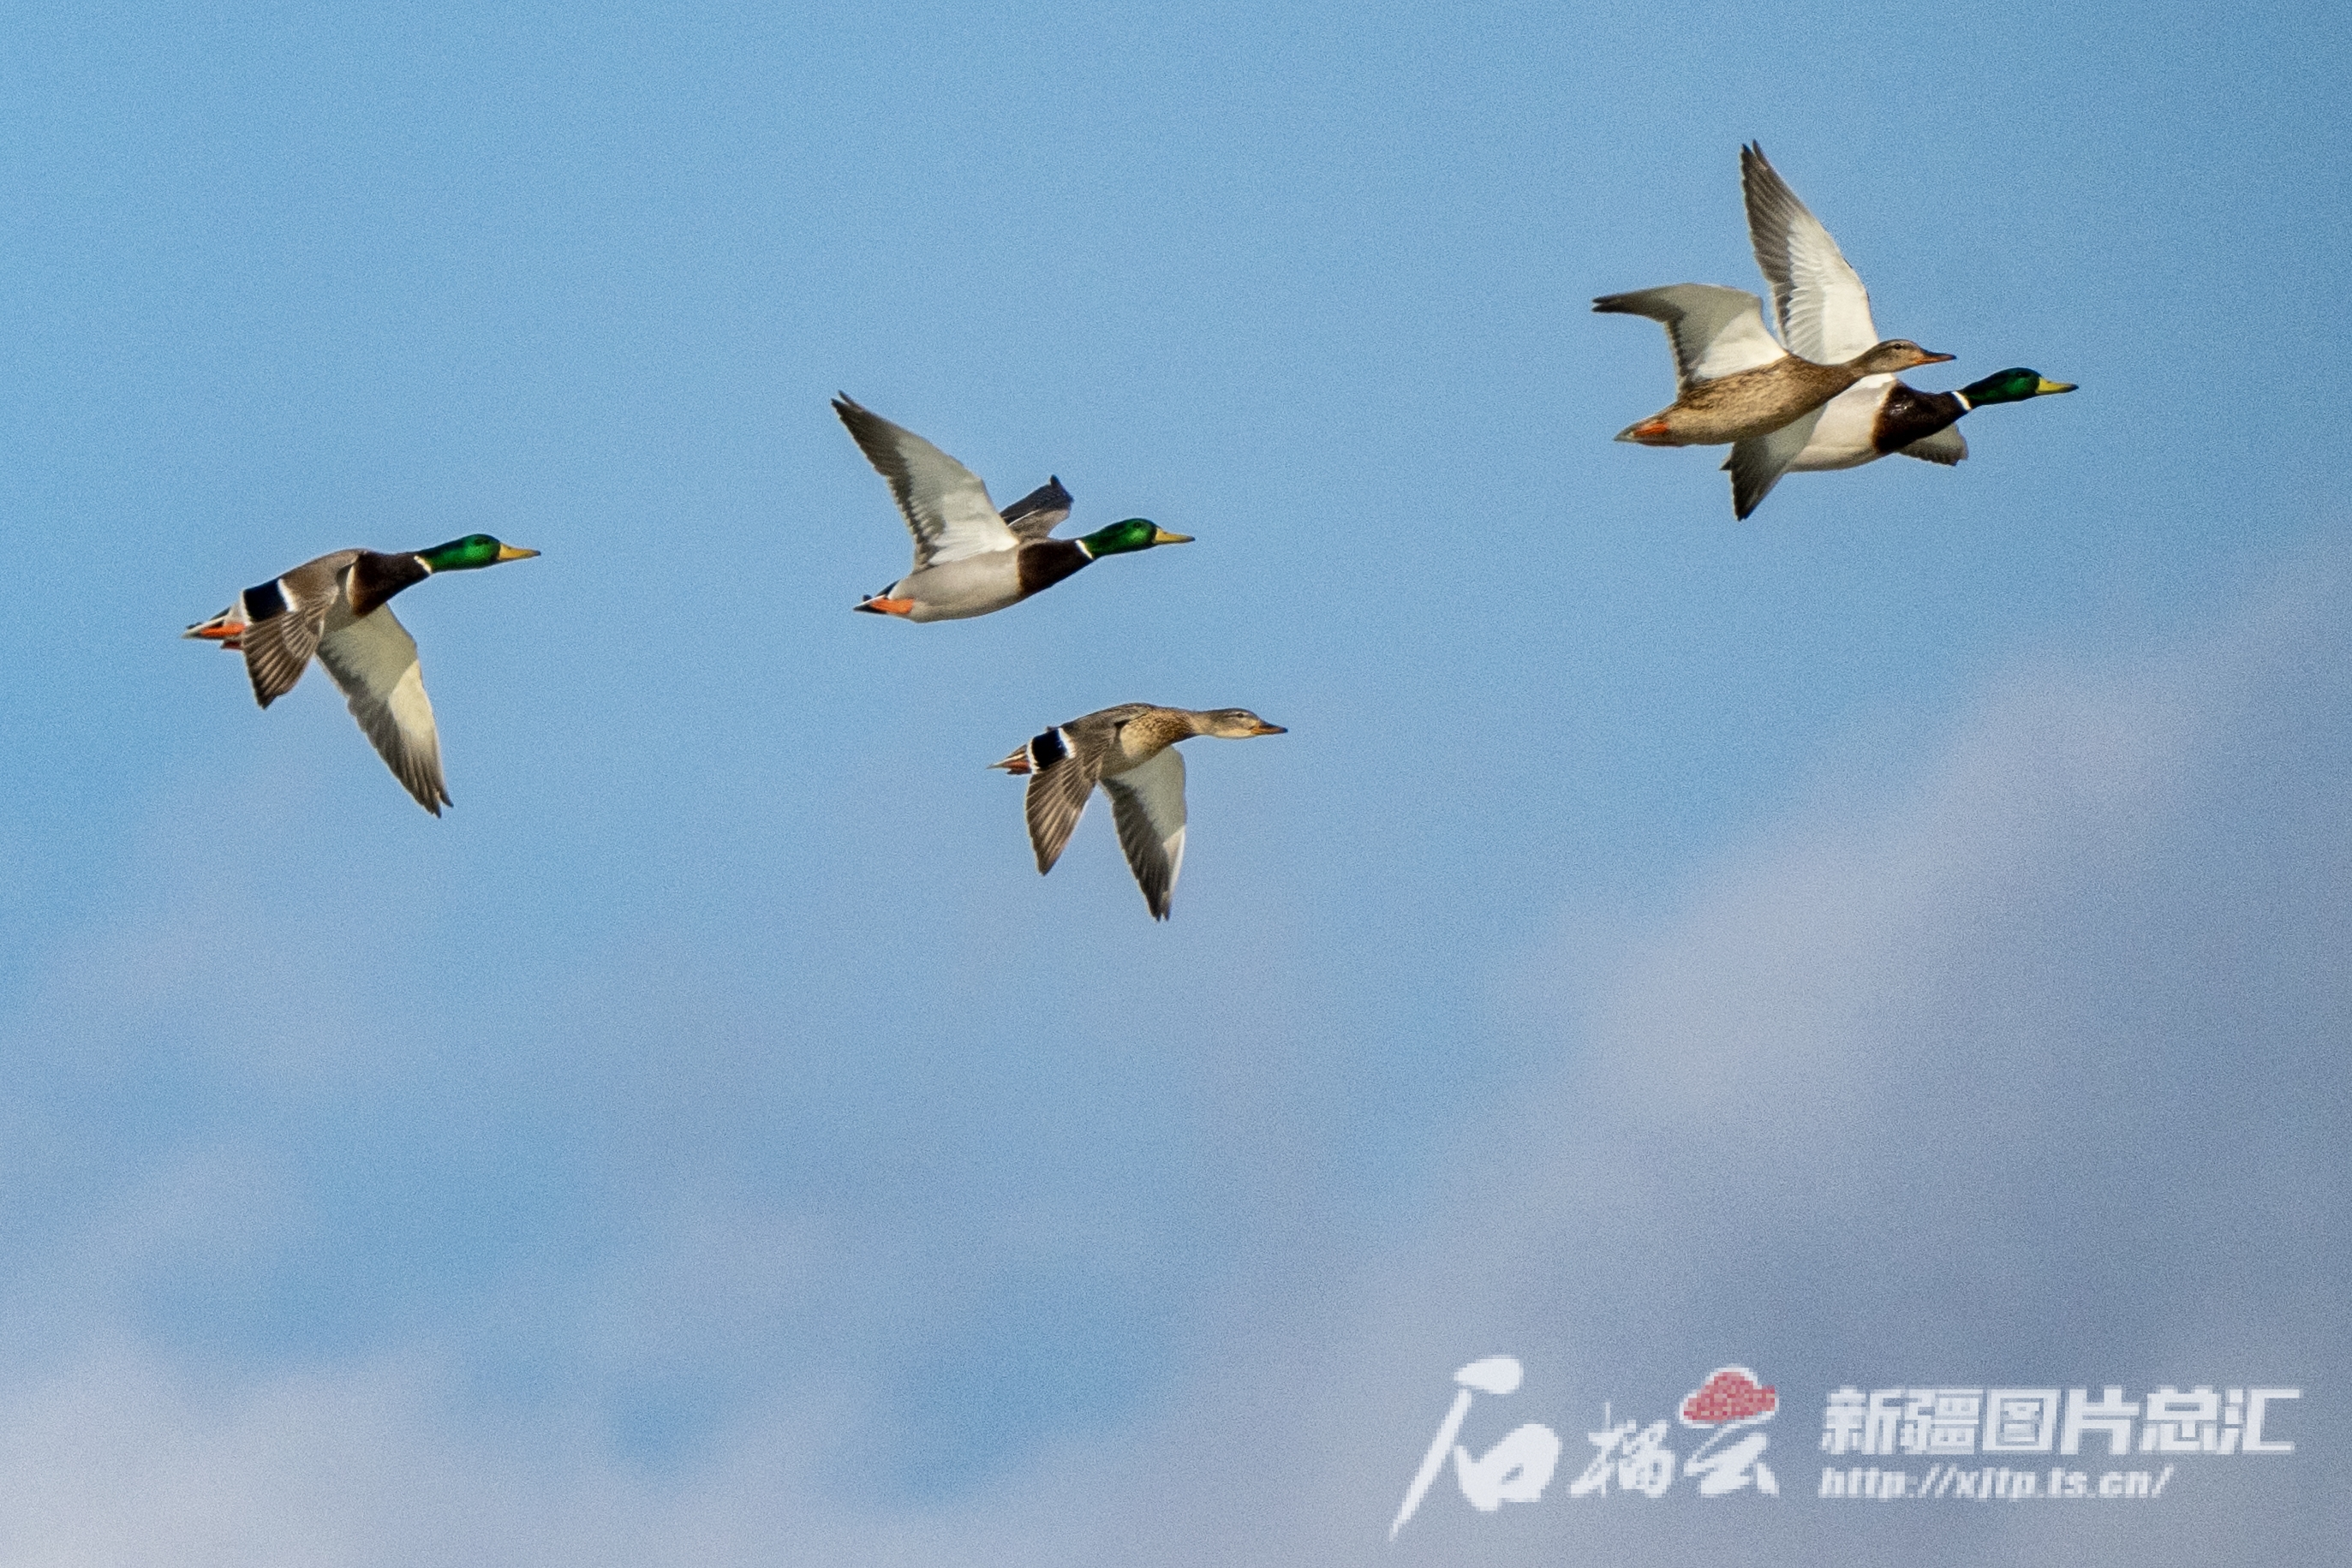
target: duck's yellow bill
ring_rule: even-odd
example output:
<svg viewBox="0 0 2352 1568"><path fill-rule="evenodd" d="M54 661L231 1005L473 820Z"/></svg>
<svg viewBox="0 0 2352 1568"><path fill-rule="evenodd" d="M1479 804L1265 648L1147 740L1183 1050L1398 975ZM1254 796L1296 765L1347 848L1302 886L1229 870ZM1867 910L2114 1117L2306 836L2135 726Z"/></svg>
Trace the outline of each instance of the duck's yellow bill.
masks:
<svg viewBox="0 0 2352 1568"><path fill-rule="evenodd" d="M1152 543L1156 545L1161 545L1194 542L1193 537L1173 533L1167 530L1155 528Z"/></svg>
<svg viewBox="0 0 2352 1568"><path fill-rule="evenodd" d="M2035 391L2037 395L2068 392L2077 389L2077 384L2057 382L2044 379L2039 380Z"/></svg>
<svg viewBox="0 0 2352 1568"><path fill-rule="evenodd" d="M541 554L539 550L501 544L499 554L496 559L497 562L504 562L533 558Z"/></svg>

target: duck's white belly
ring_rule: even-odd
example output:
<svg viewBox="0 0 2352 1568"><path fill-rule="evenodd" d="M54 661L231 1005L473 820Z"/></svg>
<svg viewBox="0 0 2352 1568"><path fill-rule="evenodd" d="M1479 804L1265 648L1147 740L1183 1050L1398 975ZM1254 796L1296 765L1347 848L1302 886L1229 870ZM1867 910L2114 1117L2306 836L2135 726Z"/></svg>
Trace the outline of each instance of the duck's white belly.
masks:
<svg viewBox="0 0 2352 1568"><path fill-rule="evenodd" d="M1014 603L1020 597L1016 551L1006 549L934 565L908 577L894 586L891 593L915 601L908 618L918 622L982 615Z"/></svg>
<svg viewBox="0 0 2352 1568"><path fill-rule="evenodd" d="M1890 373L1867 377L1825 404L1811 439L1790 466L1791 472L1843 469L1865 464L1882 455L1874 446L1875 424L1880 403L1895 379Z"/></svg>

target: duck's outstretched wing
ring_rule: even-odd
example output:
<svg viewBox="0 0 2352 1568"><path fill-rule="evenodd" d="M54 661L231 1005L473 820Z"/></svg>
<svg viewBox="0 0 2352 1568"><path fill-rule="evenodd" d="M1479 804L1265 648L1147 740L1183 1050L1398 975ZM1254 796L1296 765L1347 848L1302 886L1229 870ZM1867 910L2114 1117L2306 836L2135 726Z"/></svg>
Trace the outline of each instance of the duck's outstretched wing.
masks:
<svg viewBox="0 0 2352 1568"><path fill-rule="evenodd" d="M1818 407L1789 423L1760 436L1737 441L1722 467L1731 474L1736 518L1743 520L1752 514L1811 440L1822 414Z"/></svg>
<svg viewBox="0 0 2352 1568"><path fill-rule="evenodd" d="M317 649L331 609L341 601L341 576L360 552L345 549L315 559L271 580L243 591L239 600L247 625L238 636L257 703L265 709L296 685Z"/></svg>
<svg viewBox="0 0 2352 1568"><path fill-rule="evenodd" d="M1956 425L1948 425L1942 429L1898 449L1903 455L1948 466L1957 465L1968 456L1968 443Z"/></svg>
<svg viewBox="0 0 2352 1568"><path fill-rule="evenodd" d="M1101 779L1110 798L1122 849L1154 919L1167 919L1183 854L1185 837L1185 769L1181 753L1172 744L1139 767Z"/></svg>
<svg viewBox="0 0 2352 1568"><path fill-rule="evenodd" d="M1043 539L1069 517L1074 500L1055 476L1046 484L1003 509L1002 519L1021 540Z"/></svg>
<svg viewBox="0 0 2352 1568"><path fill-rule="evenodd" d="M1059 726L1035 736L1026 746L1030 777L1024 798L1025 818L1041 875L1050 871L1064 851L1084 810L1099 775L1100 753L1097 747L1073 740L1070 726Z"/></svg>
<svg viewBox="0 0 2352 1568"><path fill-rule="evenodd" d="M425 809L438 817L442 805L452 803L444 783L435 716L423 684L415 643L386 606L355 619L340 601L318 649L319 658L345 695L352 714L393 773Z"/></svg>
<svg viewBox="0 0 2352 1568"><path fill-rule="evenodd" d="M1767 161L1758 144L1741 151L1742 183L1752 247L1760 268L1770 285L1782 336L1790 352L1818 363L1842 363L1862 354L1881 340L1873 323L1867 290L1826 230Z"/></svg>
<svg viewBox="0 0 2352 1568"><path fill-rule="evenodd" d="M982 480L964 465L920 436L858 405L845 395L837 396L831 404L873 466L884 476L915 540L914 570L1016 548L1020 539L998 514Z"/></svg>
<svg viewBox="0 0 2352 1568"><path fill-rule="evenodd" d="M1595 312L1634 314L1664 324L1676 358L1679 382L1685 386L1769 364L1783 357L1784 350L1764 328L1759 298L1745 290L1702 284L1682 284L1595 298Z"/></svg>

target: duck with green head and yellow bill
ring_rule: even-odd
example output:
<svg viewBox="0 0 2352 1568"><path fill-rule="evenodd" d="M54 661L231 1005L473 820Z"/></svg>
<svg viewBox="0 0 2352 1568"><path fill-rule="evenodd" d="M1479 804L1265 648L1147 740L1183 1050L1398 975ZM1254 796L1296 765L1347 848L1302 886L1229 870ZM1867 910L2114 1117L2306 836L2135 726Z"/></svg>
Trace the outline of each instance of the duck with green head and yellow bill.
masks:
<svg viewBox="0 0 2352 1568"><path fill-rule="evenodd" d="M2027 369L2013 367L1950 392L1920 392L1890 374L1866 376L1803 420L1769 438L1770 451L1736 452L1726 466L1734 471L1736 512L1744 518L1783 472L1835 470L1861 465L1895 452L1950 466L1968 456L1967 440L1952 425L1975 408L2077 390ZM1752 248L1771 289L1782 336L1799 355L1832 357L1876 340L1867 293L1825 228L1766 159L1759 145L1741 149L1742 184ZM1768 458L1786 453L1786 465L1772 468Z"/></svg>
<svg viewBox="0 0 2352 1568"><path fill-rule="evenodd" d="M1966 438L1954 426L1959 419L1979 407L2074 392L2076 385L2051 381L2030 368L2009 369L1949 392L1923 392L1895 379L1877 389L1854 388L1858 406L1848 413L1832 404L1790 471L1824 471L1854 467L1895 453L1946 465L1956 465L1969 456Z"/></svg>
<svg viewBox="0 0 2352 1568"><path fill-rule="evenodd" d="M1050 532L1068 517L1072 499L1056 478L1000 514L979 476L927 440L866 409L843 394L832 405L870 463L885 478L915 542L912 571L853 608L921 622L978 616L1008 607L1060 581L1101 558L1192 540L1134 517L1077 538L1056 540Z"/></svg>
<svg viewBox="0 0 2352 1568"><path fill-rule="evenodd" d="M1121 848L1154 919L1167 919L1185 847L1185 767L1176 743L1198 736L1236 739L1286 733L1246 709L1185 710L1134 702L1098 711L1042 732L992 767L1029 779L1024 807L1040 874L1049 872L1063 852L1097 783L1110 798Z"/></svg>
<svg viewBox="0 0 2352 1568"><path fill-rule="evenodd" d="M444 781L435 717L423 684L415 643L387 606L391 598L433 575L528 559L540 554L478 533L424 551L389 554L354 548L324 555L241 593L232 606L183 633L243 653L257 700L264 709L297 684L314 653L341 690L352 715L394 774L424 808L436 816L450 799Z"/></svg>

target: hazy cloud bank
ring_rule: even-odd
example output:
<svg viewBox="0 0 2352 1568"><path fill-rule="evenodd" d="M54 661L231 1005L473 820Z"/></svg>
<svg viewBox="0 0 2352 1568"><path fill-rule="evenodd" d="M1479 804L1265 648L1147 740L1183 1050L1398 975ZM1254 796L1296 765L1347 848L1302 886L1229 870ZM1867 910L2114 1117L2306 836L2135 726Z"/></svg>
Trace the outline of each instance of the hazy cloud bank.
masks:
<svg viewBox="0 0 2352 1568"><path fill-rule="evenodd" d="M1935 1563L2033 1552L2135 1563L2317 1555L2345 1531L2341 1326L2352 1218L2344 1184L2352 920L2351 589L2329 562L2192 644L2106 669L2045 667L2003 681L1908 778L1826 777L1816 805L1693 888L1682 910L1538 1030L1558 1038L1551 1063L1510 1087L1463 1141L1445 1195L1370 1257L1339 1245L1271 1262L1191 1332L1201 1350L1156 1416L1044 1443L1024 1471L929 1507L845 1495L827 1448L890 1366L780 1390L667 1465L620 1458L592 1416L558 1406L505 1417L449 1374L433 1347L300 1371L194 1369L123 1331L122 1296L212 1223L287 1204L265 1164L226 1153L176 1167L152 1207L94 1218L16 1307L11 1338L45 1348L19 1358L0 1417L0 1556L19 1563L858 1562L1555 1562L1573 1553L1907 1556ZM1866 1382L2276 1382L2307 1386L2293 1459L2205 1461L2158 1507L1841 1511L1809 1497L1822 1389ZM778 1319L677 1301L680 1274L773 1294L778 1249L854 1269L789 1222L721 1208L612 1259L576 1326L583 1359L653 1360L715 1379ZM1772 1429L1780 1501L1566 1498L1601 1406L1654 1414L1721 1361L1748 1362L1789 1396ZM1527 1385L1474 1413L1466 1442L1538 1419L1566 1439L1561 1473L1544 1500L1480 1517L1444 1480L1394 1549L1381 1536L1463 1361L1499 1351L1527 1362Z"/></svg>

